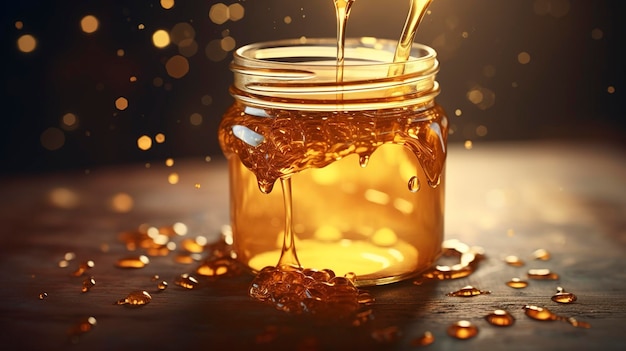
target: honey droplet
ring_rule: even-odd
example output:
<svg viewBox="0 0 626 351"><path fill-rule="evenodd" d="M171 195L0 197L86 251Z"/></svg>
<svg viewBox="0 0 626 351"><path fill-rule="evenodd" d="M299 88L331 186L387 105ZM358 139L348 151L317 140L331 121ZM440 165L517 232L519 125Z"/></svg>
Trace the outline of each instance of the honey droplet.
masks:
<svg viewBox="0 0 626 351"><path fill-rule="evenodd" d="M533 319L543 321L551 321L558 320L560 317L553 313L548 309L532 305L527 305L523 307L523 308L527 316Z"/></svg>
<svg viewBox="0 0 626 351"><path fill-rule="evenodd" d="M524 261L517 256L511 255L507 256L506 256L504 260L508 265L518 267L522 266L525 264Z"/></svg>
<svg viewBox="0 0 626 351"><path fill-rule="evenodd" d="M557 280L559 279L559 275L555 273L548 269L542 268L544 269L530 269L527 274L529 279L542 280Z"/></svg>
<svg viewBox="0 0 626 351"><path fill-rule="evenodd" d="M46 292L41 292L38 297L39 297L40 300L43 300L47 298L48 297L48 293Z"/></svg>
<svg viewBox="0 0 626 351"><path fill-rule="evenodd" d="M538 249L533 252L532 256L537 260L547 261L548 260L551 258L551 255L547 250L543 249Z"/></svg>
<svg viewBox="0 0 626 351"><path fill-rule="evenodd" d="M162 291L163 291L168 287L168 283L166 281L162 281L157 284L157 288L159 292Z"/></svg>
<svg viewBox="0 0 626 351"><path fill-rule="evenodd" d="M470 322L466 320L462 320L454 323L447 328L447 333L452 337L459 339L468 339L474 337L478 334L478 328Z"/></svg>
<svg viewBox="0 0 626 351"><path fill-rule="evenodd" d="M485 294L489 294L492 292L490 291L484 291L476 288L470 285L468 285L456 291L447 293L446 296L459 297L471 297Z"/></svg>
<svg viewBox="0 0 626 351"><path fill-rule="evenodd" d="M515 318L508 312L504 310L498 309L485 316L487 322L495 326L512 326L515 322Z"/></svg>
<svg viewBox="0 0 626 351"><path fill-rule="evenodd" d="M68 333L69 337L69 341L74 344L78 342L81 335L86 333L93 329L97 322L94 317L90 316L82 320L78 323L69 329Z"/></svg>
<svg viewBox="0 0 626 351"><path fill-rule="evenodd" d="M520 279L518 278L512 278L510 281L506 282L506 285L512 288L519 289L525 288L528 286L528 282Z"/></svg>
<svg viewBox="0 0 626 351"><path fill-rule="evenodd" d="M81 276L94 267L95 265L94 261L90 260L86 260L88 261L81 262L78 267L77 270L72 273L73 276L77 277Z"/></svg>
<svg viewBox="0 0 626 351"><path fill-rule="evenodd" d="M557 293L551 297L551 300L558 303L566 304L575 302L577 300L577 296L574 294L569 292L563 291L565 290L561 287L557 287Z"/></svg>
<svg viewBox="0 0 626 351"><path fill-rule="evenodd" d="M159 280L160 278L161 277L157 274L156 274L152 276L150 280L153 282L155 282Z"/></svg>
<svg viewBox="0 0 626 351"><path fill-rule="evenodd" d="M591 324L587 322L581 321L579 321L573 317L570 317L566 319L566 322L575 327L588 329L591 328Z"/></svg>
<svg viewBox="0 0 626 351"><path fill-rule="evenodd" d="M137 291L133 291L124 298L119 300L114 304L118 305L139 306L145 305L151 302L152 298L150 294L146 291L139 290Z"/></svg>
<svg viewBox="0 0 626 351"><path fill-rule="evenodd" d="M412 283L416 285L421 285L424 280L444 280L457 279L469 276L471 274L476 270L478 263L484 256L484 249L480 247L471 247L455 239L444 240L442 245L443 251L443 256L454 256L459 258L459 263L450 266L446 265L438 265L434 268L422 274L421 278Z"/></svg>
<svg viewBox="0 0 626 351"><path fill-rule="evenodd" d="M89 291L94 285L95 287L96 282L93 276L89 278L84 280L82 284L81 292L85 293Z"/></svg>
<svg viewBox="0 0 626 351"><path fill-rule="evenodd" d="M423 335L412 340L411 341L411 346L426 346L431 344L434 343L435 339L434 335L429 331L425 331Z"/></svg>
<svg viewBox="0 0 626 351"><path fill-rule="evenodd" d="M186 273L183 274L182 274L175 280L175 284L183 288L188 289L193 289L197 288L199 284L198 280L194 277Z"/></svg>
<svg viewBox="0 0 626 351"><path fill-rule="evenodd" d="M409 191L414 193L419 191L420 187L421 187L419 179L417 176L413 176L409 179L408 183L408 187Z"/></svg>
<svg viewBox="0 0 626 351"><path fill-rule="evenodd" d="M120 268L131 269L136 269L143 268L148 265L150 261L148 257L144 255L139 255L141 256L136 256L123 258L119 259L116 263L116 267Z"/></svg>

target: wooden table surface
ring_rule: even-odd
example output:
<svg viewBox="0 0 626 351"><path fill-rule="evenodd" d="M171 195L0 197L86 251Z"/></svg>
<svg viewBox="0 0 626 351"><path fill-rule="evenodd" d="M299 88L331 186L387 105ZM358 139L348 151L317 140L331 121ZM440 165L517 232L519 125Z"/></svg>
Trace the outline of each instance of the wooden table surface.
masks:
<svg viewBox="0 0 626 351"><path fill-rule="evenodd" d="M476 143L471 151L452 145L448 159L446 197L446 237L483 247L486 255L474 273L466 278L416 285L410 281L366 289L376 298L371 320L359 327L324 322L288 315L246 296L252 276L243 275L204 282L196 289L188 290L174 284L175 276L193 272L198 263L176 263L182 240L202 236L216 241L222 226L228 222L227 173L224 161L217 158L210 162L200 159L176 160L172 167L159 163L98 168L19 177L4 177L0 183L0 282L0 343L13 349L34 350L78 349L87 350L146 350L221 349L322 350L350 349L411 350L420 348L412 343L427 330L436 337L428 350L568 350L589 349L620 350L626 348L626 262L623 255L626 247L626 155L623 149L580 143ZM132 254L117 237L121 232L138 229L139 225L168 226L178 222L186 224L188 233L175 239L180 247L166 256L152 257L148 267L125 271L114 266L118 259ZM521 307L528 304L545 307L558 314L591 323L591 329L576 328L562 321L542 322L528 318ZM512 289L504 284L512 277L524 278L530 268L548 268L559 274L559 280L532 280L526 289ZM462 319L471 321L480 329L477 337L460 341L445 334L449 324ZM135 309L113 304L132 290L146 290L153 295L151 303ZM512 327L494 327L482 318L495 309L507 309L517 319ZM88 293L81 293L83 277L71 276L81 261L93 260L95 265L87 274L97 281ZM492 293L468 298L450 297L445 294L469 284ZM579 297L574 304L558 304L549 299L559 286ZM91 316L98 322L90 331L70 338L79 322ZM515 254L527 262L523 267L508 266L502 258ZM532 259L534 249L547 249L552 257L546 261ZM170 285L159 294L151 277L157 274ZM66 252L77 255L66 268L58 267ZM177 173L180 181L173 185L167 181L170 174Z"/></svg>

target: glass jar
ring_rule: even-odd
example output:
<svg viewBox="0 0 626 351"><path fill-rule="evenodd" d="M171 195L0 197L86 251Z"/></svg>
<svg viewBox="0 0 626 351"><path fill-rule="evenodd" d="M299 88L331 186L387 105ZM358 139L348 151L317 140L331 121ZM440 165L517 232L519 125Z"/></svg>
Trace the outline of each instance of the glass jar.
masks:
<svg viewBox="0 0 626 351"><path fill-rule="evenodd" d="M276 266L283 252L285 233L293 234L297 263L305 268L333 270L337 275L356 273L356 284L360 286L390 283L412 277L433 265L441 253L444 222L444 179L448 123L445 112L434 100L440 89L434 78L439 69L435 51L427 46L414 44L411 58L405 63L392 63L396 42L372 38L346 39L343 70L336 65L336 39L313 39L285 40L253 44L236 49L231 67L235 77L230 92L235 101L224 115L219 128L220 145L228 160L233 246L239 260L256 272L267 266Z"/></svg>

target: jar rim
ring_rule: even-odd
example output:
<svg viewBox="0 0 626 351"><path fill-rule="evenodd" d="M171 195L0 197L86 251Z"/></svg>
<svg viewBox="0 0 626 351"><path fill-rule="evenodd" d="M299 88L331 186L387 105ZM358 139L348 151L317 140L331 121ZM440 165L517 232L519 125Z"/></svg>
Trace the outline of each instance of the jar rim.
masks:
<svg viewBox="0 0 626 351"><path fill-rule="evenodd" d="M253 106L291 109L342 110L365 110L416 105L424 106L432 104L434 98L439 92L439 87L435 79L439 66L434 49L422 44L414 43L415 54L404 62L393 62L397 41L364 37L346 39L343 65L337 65L337 43L335 38L287 39L255 43L243 46L235 51L233 60L230 66L235 78L230 90L231 94L238 100Z"/></svg>
<svg viewBox="0 0 626 351"><path fill-rule="evenodd" d="M235 63L253 65L270 62L274 65L287 67L292 66L300 67L305 66L315 67L319 69L330 68L335 70L336 66L330 65L331 61L336 64L337 54L337 40L333 38L303 38L297 39L284 39L260 42L245 45L237 49L233 54ZM397 44L394 40L369 37L362 37L358 38L347 38L344 45L345 66L355 67L362 66L367 67L397 65L399 62L393 62L393 56ZM417 61L421 62L435 60L437 55L435 50L426 45L418 43L412 43L412 53L419 52L419 56L412 54L404 64L410 64ZM293 61L294 57L293 52L286 52L297 47L303 59L299 61ZM307 52L315 51L316 56L306 56ZM367 58L367 54L377 54L373 57ZM280 61L288 58L292 61ZM327 59L322 62L318 59ZM307 62L305 58L312 59ZM323 48L327 50L320 52Z"/></svg>

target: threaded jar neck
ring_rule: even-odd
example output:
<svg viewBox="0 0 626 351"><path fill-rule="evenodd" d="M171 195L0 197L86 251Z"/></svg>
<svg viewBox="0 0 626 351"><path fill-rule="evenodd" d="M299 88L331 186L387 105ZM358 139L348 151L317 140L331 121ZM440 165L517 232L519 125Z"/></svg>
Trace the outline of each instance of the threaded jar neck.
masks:
<svg viewBox="0 0 626 351"><path fill-rule="evenodd" d="M244 46L235 51L231 69L234 73L234 81L230 91L235 99L247 105L262 108L297 110L336 111L372 110L418 106L430 107L439 91L439 84L434 80L439 67L435 51L430 47L414 43L411 57L405 63L393 63L396 41L372 38L359 38L347 39L345 45L343 72L339 76L336 62L337 52L336 40L329 38L317 39L295 39L256 43Z"/></svg>

